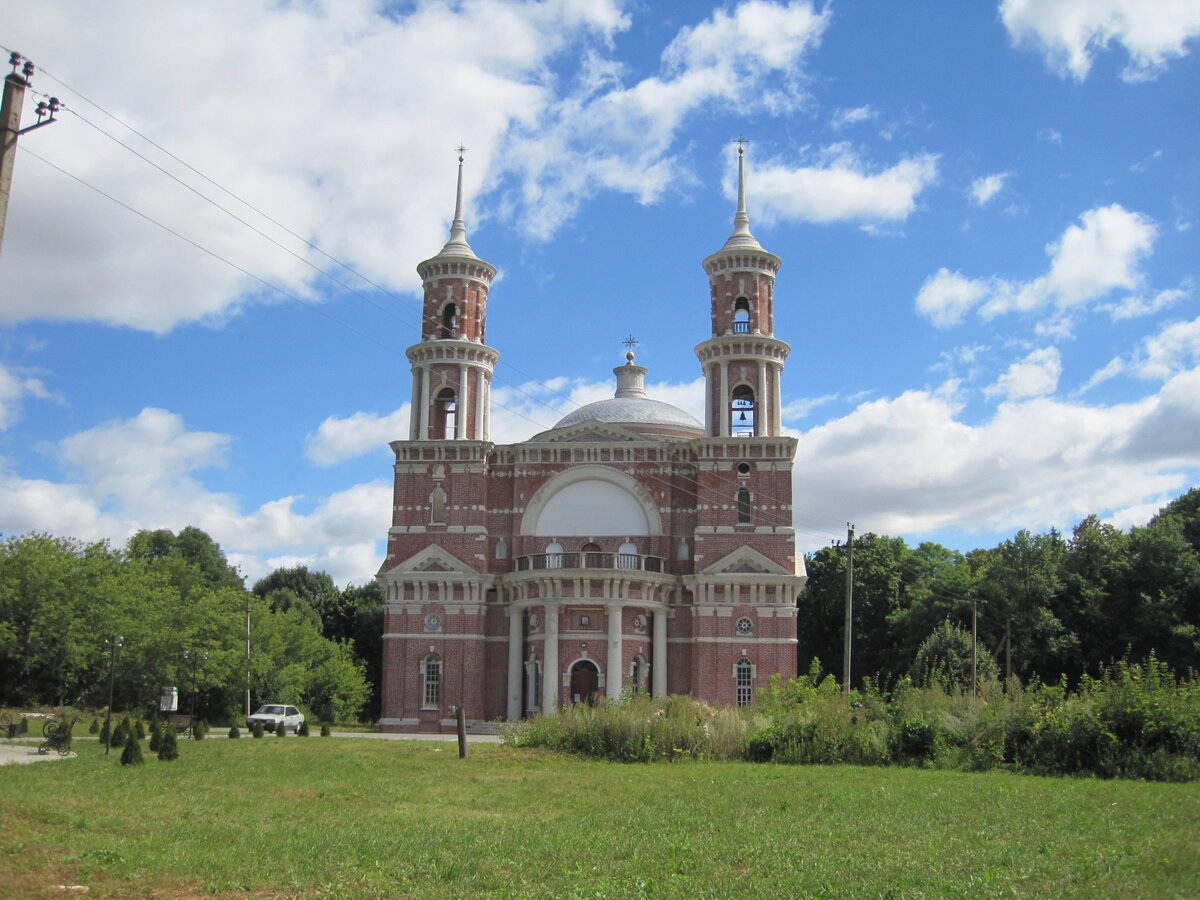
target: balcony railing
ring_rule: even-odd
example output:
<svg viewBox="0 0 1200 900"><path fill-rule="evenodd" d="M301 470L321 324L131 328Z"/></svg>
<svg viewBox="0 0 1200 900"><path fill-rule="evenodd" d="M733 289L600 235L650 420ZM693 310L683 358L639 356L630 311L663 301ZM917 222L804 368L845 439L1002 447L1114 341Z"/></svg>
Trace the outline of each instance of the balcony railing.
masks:
<svg viewBox="0 0 1200 900"><path fill-rule="evenodd" d="M749 334L751 330L750 322L746 321L735 321L733 324L733 333L738 334Z"/></svg>
<svg viewBox="0 0 1200 900"><path fill-rule="evenodd" d="M636 554L601 552L563 552L536 554L515 557L515 567L517 571L557 569L609 569L652 572L661 573L665 571L665 560L661 557Z"/></svg>

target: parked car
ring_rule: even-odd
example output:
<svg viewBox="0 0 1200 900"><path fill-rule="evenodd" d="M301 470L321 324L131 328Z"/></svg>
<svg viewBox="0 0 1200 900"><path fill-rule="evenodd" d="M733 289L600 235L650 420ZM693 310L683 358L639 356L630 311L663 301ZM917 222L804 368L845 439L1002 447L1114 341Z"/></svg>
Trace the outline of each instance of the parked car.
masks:
<svg viewBox="0 0 1200 900"><path fill-rule="evenodd" d="M268 704L262 706L247 718L247 727L252 728L256 723L262 725L267 732L274 732L278 726L296 732L304 721L304 715L295 706L276 704Z"/></svg>

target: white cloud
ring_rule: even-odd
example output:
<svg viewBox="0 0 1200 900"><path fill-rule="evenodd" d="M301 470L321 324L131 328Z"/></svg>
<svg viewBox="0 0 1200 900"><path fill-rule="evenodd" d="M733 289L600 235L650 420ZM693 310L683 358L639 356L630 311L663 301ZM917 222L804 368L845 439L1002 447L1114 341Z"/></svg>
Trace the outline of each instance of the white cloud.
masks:
<svg viewBox="0 0 1200 900"><path fill-rule="evenodd" d="M24 373L19 369L10 368L0 363L0 431L7 429L19 419L22 412L23 400L27 397L35 397L41 399L53 399L53 396L42 380Z"/></svg>
<svg viewBox="0 0 1200 900"><path fill-rule="evenodd" d="M987 282L963 277L960 273L941 268L936 274L927 279L920 289L916 299L917 310L931 320L935 326L944 328L958 323L969 310L977 306L989 293Z"/></svg>
<svg viewBox="0 0 1200 900"><path fill-rule="evenodd" d="M955 324L971 309L976 307L986 320L1011 311L1034 312L1049 308L1055 314L1038 328L1045 333L1063 332L1071 311L1120 290L1137 291L1143 283L1142 260L1151 253L1158 229L1150 218L1116 204L1085 211L1079 224L1069 226L1058 241L1045 248L1051 259L1048 273L1025 283L996 278L969 279L943 268L923 284L916 301L917 309L939 327Z"/></svg>
<svg viewBox="0 0 1200 900"><path fill-rule="evenodd" d="M629 23L617 0L549 0L543 3L482 0L460 4L418 4L402 14L366 0L321 4L280 4L262 0L212 0L201 15L190 6L113 0L101 16L78 16L68 3L44 3L7 11L5 39L40 65L33 87L58 93L68 106L59 123L22 139L0 273L6 296L0 318L9 323L34 318L95 320L163 333L181 323L227 316L255 298L277 301L259 282L110 202L31 156L34 152L224 258L297 296L325 286L306 263L332 266L303 243L309 240L390 289L415 290L417 277L394 260L423 258L436 248L454 197L450 149L465 138L472 149L465 188L472 201L513 123L532 123L559 99L548 61L572 47L603 46ZM143 133L295 231L303 240L291 237L106 117L54 79L80 88ZM101 126L285 245L295 256L262 239L87 125Z"/></svg>
<svg viewBox="0 0 1200 900"><path fill-rule="evenodd" d="M984 206L1001 191L1006 181L1012 176L1013 172L1003 172L980 177L972 182L969 193L971 200L978 206Z"/></svg>
<svg viewBox="0 0 1200 900"><path fill-rule="evenodd" d="M1163 290L1149 297L1136 294L1129 295L1110 308L1113 321L1119 321L1152 314L1174 305L1191 296L1192 290L1191 283L1187 282L1184 287L1180 288Z"/></svg>
<svg viewBox="0 0 1200 900"><path fill-rule="evenodd" d="M410 404L405 405L385 416L359 411L345 418L330 416L322 422L315 433L308 435L305 442L305 454L312 461L320 465L328 465L372 451L387 453L389 442L409 438Z"/></svg>
<svg viewBox="0 0 1200 900"><path fill-rule="evenodd" d="M988 396L1002 395L1009 400L1016 400L1049 395L1056 391L1062 371L1061 356L1057 348L1049 347L1035 350L1011 365L995 384L985 388L984 393Z"/></svg>
<svg viewBox="0 0 1200 900"><path fill-rule="evenodd" d="M1140 377L1150 379L1165 379L1200 363L1200 317L1191 321L1171 323L1163 327L1158 334L1146 338L1134 356L1129 368Z"/></svg>
<svg viewBox="0 0 1200 900"><path fill-rule="evenodd" d="M779 220L797 220L813 222L853 221L870 222L904 220L914 211L917 196L937 179L938 157L929 153L905 158L885 170L870 166L847 144L836 144L822 149L816 165L796 167L777 161L757 162L752 175L756 218L768 222Z"/></svg>
<svg viewBox="0 0 1200 900"><path fill-rule="evenodd" d="M1000 6L1001 18L1015 43L1032 43L1041 50L1048 65L1062 75L1081 81L1087 77L1096 52L1104 50L1112 43L1122 44L1129 56L1129 62L1121 76L1128 81L1152 80L1165 68L1171 58L1183 56L1188 52L1187 43L1200 34L1200 5L1192 0L1004 0Z"/></svg>
<svg viewBox="0 0 1200 900"><path fill-rule="evenodd" d="M688 177L676 159L674 141L686 117L716 105L735 105L742 110L766 109L777 113L794 107L804 97L802 64L806 53L816 47L831 17L828 9L819 13L808 0L777 3L752 0L730 10L718 9L698 26L683 28L662 54L661 72L624 87L614 67L585 65L587 76L577 90L543 106L537 114L515 125L504 149L505 170L520 181L519 207L530 212L520 220L523 228L533 238L546 239L577 211L579 203L601 188L632 194L642 203L653 202L673 180Z"/></svg>
<svg viewBox="0 0 1200 900"><path fill-rule="evenodd" d="M832 117L831 126L835 131L839 131L848 126L876 119L879 113L868 104L860 107L837 110Z"/></svg>
<svg viewBox="0 0 1200 900"><path fill-rule="evenodd" d="M1068 527L1087 514L1126 510L1178 492L1189 485L1187 470L1200 465L1200 368L1174 375L1159 392L1136 402L1097 407L1040 398L1002 403L990 420L972 426L961 420L956 404L924 390L862 404L850 414L801 434L794 476L797 522L854 520L860 529L891 534L927 533L950 528L977 532Z"/></svg>
<svg viewBox="0 0 1200 900"><path fill-rule="evenodd" d="M380 560L380 548L389 523L391 486L380 481L352 486L320 500L311 512L301 513L295 509L300 497L285 497L267 502L247 514L240 511L236 496L210 490L197 478L200 471L223 465L231 440L225 435L187 430L181 416L164 410L146 409L131 419L109 422L63 439L56 447L69 479L61 482L23 477L8 466L0 468L0 531L11 534L38 531L74 536L86 540L107 539L122 545L137 529L200 527L213 537L247 576L260 577L274 568L269 559L283 556L319 560L338 583L359 582L372 575Z"/></svg>

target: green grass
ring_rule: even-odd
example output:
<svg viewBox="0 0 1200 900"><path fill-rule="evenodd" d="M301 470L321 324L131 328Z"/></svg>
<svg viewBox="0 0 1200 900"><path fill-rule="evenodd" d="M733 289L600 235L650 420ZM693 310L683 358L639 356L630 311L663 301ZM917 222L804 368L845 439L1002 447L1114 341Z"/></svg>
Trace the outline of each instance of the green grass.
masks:
<svg viewBox="0 0 1200 900"><path fill-rule="evenodd" d="M296 896L465 897L998 897L1196 897L1200 890L1200 786L947 772L901 768L813 767L698 762L634 764L587 761L541 751L473 744L469 760L458 760L455 744L339 740L214 740L180 743L180 760L164 764L148 753L143 767L122 767L94 741L76 741L79 759L0 769L0 897L63 896L52 885L88 884L90 897Z"/></svg>

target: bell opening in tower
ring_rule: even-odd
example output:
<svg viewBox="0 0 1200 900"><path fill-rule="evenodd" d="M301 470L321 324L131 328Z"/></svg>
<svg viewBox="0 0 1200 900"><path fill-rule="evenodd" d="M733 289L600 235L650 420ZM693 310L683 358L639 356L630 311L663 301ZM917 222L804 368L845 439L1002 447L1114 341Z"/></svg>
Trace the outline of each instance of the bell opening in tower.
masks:
<svg viewBox="0 0 1200 900"><path fill-rule="evenodd" d="M730 420L731 435L735 437L746 437L755 435L756 405L753 391L749 386L740 385L733 390L730 408L731 413Z"/></svg>
<svg viewBox="0 0 1200 900"><path fill-rule="evenodd" d="M455 438L457 421L457 408L455 395L453 389L445 388L438 393L435 400L435 420L432 424L434 433L432 437L436 440L451 440Z"/></svg>

